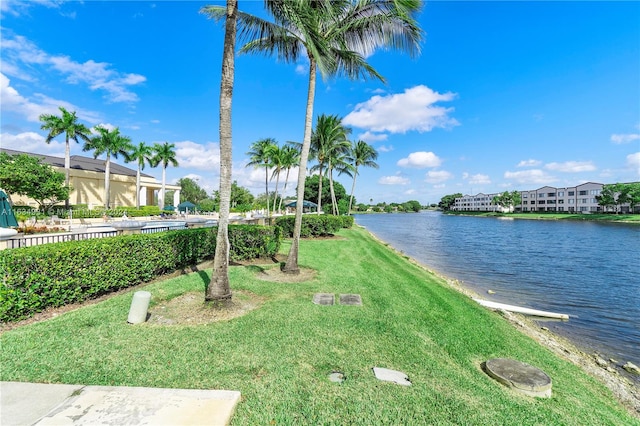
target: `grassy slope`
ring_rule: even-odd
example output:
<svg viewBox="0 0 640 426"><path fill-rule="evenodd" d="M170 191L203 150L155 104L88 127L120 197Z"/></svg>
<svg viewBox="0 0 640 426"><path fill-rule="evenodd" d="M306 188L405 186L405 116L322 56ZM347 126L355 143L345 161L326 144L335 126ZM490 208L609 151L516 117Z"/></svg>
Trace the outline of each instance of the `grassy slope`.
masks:
<svg viewBox="0 0 640 426"><path fill-rule="evenodd" d="M283 424L475 424L564 424L569 425L640 424L621 409L609 391L577 367L557 357L510 326L497 314L487 311L446 286L442 281L376 242L361 228L339 233L344 239L302 241L300 265L318 270L314 281L295 284L278 284L255 279L256 267L233 267L231 273L233 289L251 291L268 299L263 306L238 319L201 326L126 325L131 293L63 315L55 319L5 332L1 337L1 380L161 387L241 390L243 398L233 418L232 425ZM492 357L511 357L541 368L554 379L552 399L534 399L518 395L491 380L481 370L480 363ZM203 287L202 275L193 274L148 286L154 302ZM315 292L361 294L364 306L320 306L310 303ZM406 387L376 380L370 370L375 366L400 370L408 374L414 386ZM326 378L334 370L343 372L348 379L339 385Z"/></svg>

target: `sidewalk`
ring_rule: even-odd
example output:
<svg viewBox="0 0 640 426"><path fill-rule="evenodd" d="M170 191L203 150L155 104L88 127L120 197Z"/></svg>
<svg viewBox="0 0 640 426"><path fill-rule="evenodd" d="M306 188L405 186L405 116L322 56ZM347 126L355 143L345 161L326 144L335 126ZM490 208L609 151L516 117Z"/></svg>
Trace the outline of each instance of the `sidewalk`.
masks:
<svg viewBox="0 0 640 426"><path fill-rule="evenodd" d="M93 386L54 384L39 384L16 382L0 382L0 425L6 426L49 425L186 425L227 425L230 421L236 406L240 399L240 391L215 390L164 389L159 388Z"/></svg>

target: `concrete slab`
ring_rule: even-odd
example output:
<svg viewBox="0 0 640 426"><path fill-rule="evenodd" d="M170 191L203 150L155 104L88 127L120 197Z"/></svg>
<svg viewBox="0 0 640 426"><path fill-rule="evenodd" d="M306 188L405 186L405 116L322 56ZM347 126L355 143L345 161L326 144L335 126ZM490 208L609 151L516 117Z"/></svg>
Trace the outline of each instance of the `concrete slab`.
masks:
<svg viewBox="0 0 640 426"><path fill-rule="evenodd" d="M340 294L339 296L339 300L341 305L350 305L361 306L362 304L362 300L360 295L358 294Z"/></svg>
<svg viewBox="0 0 640 426"><path fill-rule="evenodd" d="M373 371L376 378L383 381L389 381L401 385L407 386L411 386L411 383L407 375L403 372L389 369L376 367L373 367Z"/></svg>
<svg viewBox="0 0 640 426"><path fill-rule="evenodd" d="M512 359L497 358L486 361L484 366L487 374L499 382L519 392L530 396L547 398L551 397L552 391L552 382L550 377L540 369L531 365Z"/></svg>
<svg viewBox="0 0 640 426"><path fill-rule="evenodd" d="M313 298L313 302L314 304L325 305L334 305L335 298L334 294L326 293L316 293Z"/></svg>
<svg viewBox="0 0 640 426"><path fill-rule="evenodd" d="M1 382L0 387L1 395L0 422L3 426L10 425L157 425L227 425L240 399L240 391L172 389L136 387L120 387L34 384L11 382ZM35 400L38 407L34 409Z"/></svg>

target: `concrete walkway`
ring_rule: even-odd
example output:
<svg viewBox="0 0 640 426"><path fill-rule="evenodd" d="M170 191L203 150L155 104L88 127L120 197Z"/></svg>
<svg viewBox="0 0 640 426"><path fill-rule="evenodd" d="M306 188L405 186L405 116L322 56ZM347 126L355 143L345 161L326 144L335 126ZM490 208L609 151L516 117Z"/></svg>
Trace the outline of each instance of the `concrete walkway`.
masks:
<svg viewBox="0 0 640 426"><path fill-rule="evenodd" d="M114 425L118 426L131 425L227 425L240 399L240 391L215 390L164 389L158 388L91 386L56 384L37 384L17 382L0 382L0 426L53 425Z"/></svg>

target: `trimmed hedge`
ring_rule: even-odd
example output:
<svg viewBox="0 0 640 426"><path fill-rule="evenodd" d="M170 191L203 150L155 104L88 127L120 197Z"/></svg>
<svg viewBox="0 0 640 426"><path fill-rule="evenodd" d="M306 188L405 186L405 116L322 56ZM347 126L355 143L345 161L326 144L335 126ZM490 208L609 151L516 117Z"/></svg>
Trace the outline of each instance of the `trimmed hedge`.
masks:
<svg viewBox="0 0 640 426"><path fill-rule="evenodd" d="M355 219L351 216L315 215L302 215L301 237L316 237L332 235L342 228L352 228ZM293 234L295 222L295 216L283 216L276 219L275 226L282 228L283 236L291 238Z"/></svg>
<svg viewBox="0 0 640 426"><path fill-rule="evenodd" d="M57 307L86 300L121 289L149 281L157 276L213 258L215 251L217 227L192 229L151 234L140 234L51 244L0 251L0 322L13 321L26 318L49 307ZM240 225L229 225L230 259L235 261L277 255L282 238L280 229L275 227Z"/></svg>

